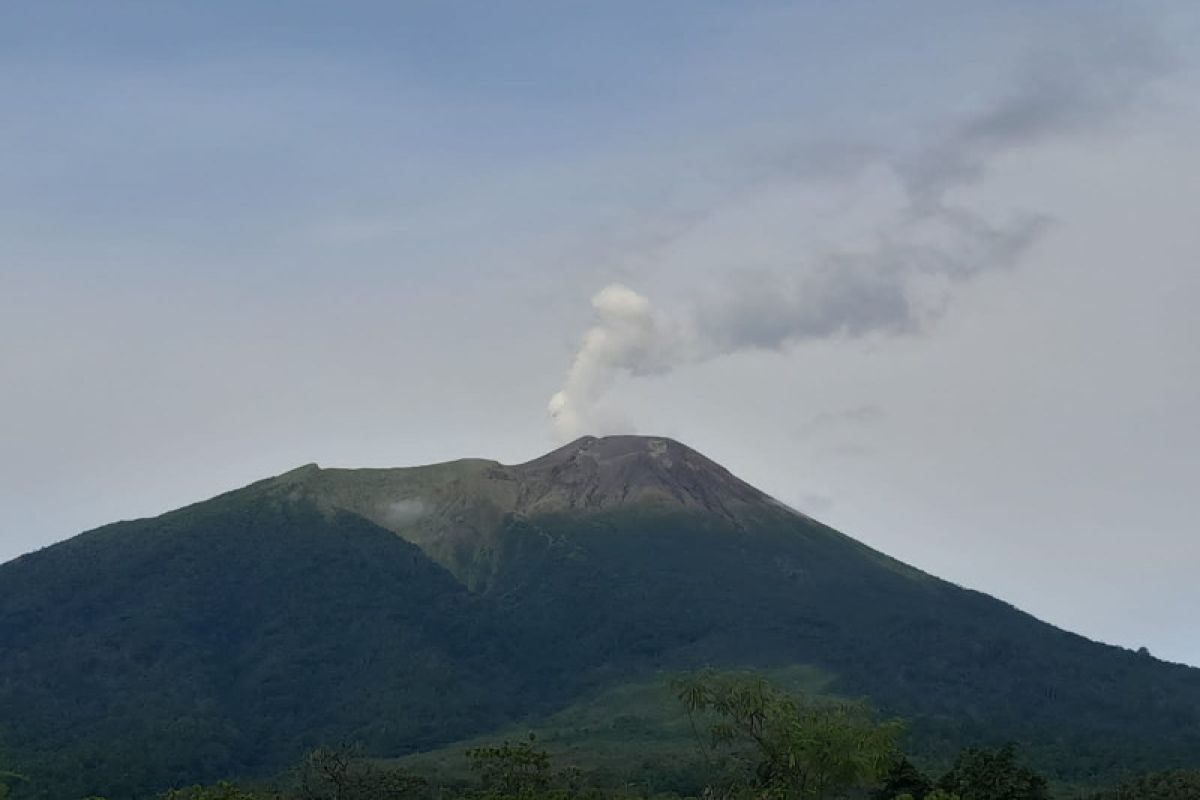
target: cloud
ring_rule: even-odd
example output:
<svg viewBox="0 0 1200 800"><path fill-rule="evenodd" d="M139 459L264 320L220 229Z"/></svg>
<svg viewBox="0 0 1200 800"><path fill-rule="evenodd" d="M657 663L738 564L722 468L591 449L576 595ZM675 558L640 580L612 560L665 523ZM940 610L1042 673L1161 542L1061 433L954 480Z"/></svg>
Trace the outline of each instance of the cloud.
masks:
<svg viewBox="0 0 1200 800"><path fill-rule="evenodd" d="M802 495L799 499L799 505L805 515L818 515L827 513L832 510L835 504L833 498L825 494L810 493Z"/></svg>
<svg viewBox="0 0 1200 800"><path fill-rule="evenodd" d="M990 105L965 116L927 147L897 165L917 209L935 209L943 204L948 191L979 181L996 156L1056 135L1078 132L1104 122L1133 102L1148 82L1165 71L1172 62L1155 32L1143 28L1115 27L1118 23L1097 18L1089 25L1081 24L1058 39L1049 47L1030 55L1010 90Z"/></svg>
<svg viewBox="0 0 1200 800"><path fill-rule="evenodd" d="M938 209L911 222L906 220L878 234L877 240L864 250L825 253L786 272L766 270L731 270L720 293L705 299L695 311L697 332L715 355L755 349L779 350L805 340L912 334L925 330L944 310L947 294L954 284L1015 264L1050 223L1045 217L1030 215L1009 224L993 224L963 209Z"/></svg>
<svg viewBox="0 0 1200 800"><path fill-rule="evenodd" d="M873 425L884 420L888 416L882 407L872 404L865 404L839 411L826 411L814 415L796 429L795 435L799 439L810 439L829 433L838 433L846 430Z"/></svg>
<svg viewBox="0 0 1200 800"><path fill-rule="evenodd" d="M1047 217L1029 211L1007 220L991 219L954 201L955 193L978 184L998 158L1017 149L1100 124L1130 104L1145 85L1165 67L1166 60L1155 40L1143 32L1097 30L1088 32L1062 50L1033 55L1012 87L989 105L961 117L911 154L859 148L857 160L850 157L854 150L843 147L842 169L881 168L893 177L904 200L901 209L858 248L827 252L778 273L733 270L725 291L699 308L699 329L721 353L745 349L779 349L807 339L907 334L921 331L941 313L945 296L923 297L920 290L930 279L944 287L1014 265L1051 224Z"/></svg>
<svg viewBox="0 0 1200 800"><path fill-rule="evenodd" d="M597 324L588 330L569 370L563 388L551 398L548 409L556 431L561 438L567 439L595 429L597 421L597 402L611 387L617 376L623 372L638 376L667 371L677 363L678 357L673 351L677 340L669 326L660 320L646 297L621 284L613 284L598 292L591 301L598 318Z"/></svg>
<svg viewBox="0 0 1200 800"><path fill-rule="evenodd" d="M394 501L385 505L383 512L383 517L388 524L396 526L411 524L425 516L430 510L429 506L422 500L418 498L408 498Z"/></svg>
<svg viewBox="0 0 1200 800"><path fill-rule="evenodd" d="M987 105L958 117L916 150L901 152L869 147L832 146L842 157L830 166L797 164L798 153L822 153L822 148L797 150L780 159L777 171L793 181L829 180L840 172L849 183L866 172L881 175L896 201L854 240L813 253L790 264L761 267L728 264L720 288L703 294L675 321L657 314L649 299L622 284L609 285L592 299L599 321L586 334L561 390L551 399L550 410L556 432L565 439L586 432L602 433L597 408L619 375L661 374L686 363L752 350L779 351L813 339L911 336L924 332L942 316L958 285L1017 264L1051 224L1046 216L1027 210L1001 217L971 208L959 195L981 181L999 158L1020 148L1105 122L1130 104L1166 63L1155 40L1139 32L1097 29L1080 32L1055 52L1033 55L1010 89Z"/></svg>

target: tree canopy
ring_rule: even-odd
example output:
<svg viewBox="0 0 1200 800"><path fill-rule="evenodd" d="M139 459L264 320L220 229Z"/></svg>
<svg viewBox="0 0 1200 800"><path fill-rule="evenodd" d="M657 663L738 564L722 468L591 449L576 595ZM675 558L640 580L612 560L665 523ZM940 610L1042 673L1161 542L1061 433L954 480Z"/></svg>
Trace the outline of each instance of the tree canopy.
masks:
<svg viewBox="0 0 1200 800"><path fill-rule="evenodd" d="M822 800L840 795L850 789L873 784L888 772L898 757L897 741L903 726L897 721L876 722L865 707L857 704L819 700L786 694L755 675L703 673L675 681L674 688L690 714L707 718L708 747L727 756L734 769L731 791L753 788L758 794L807 800Z"/></svg>

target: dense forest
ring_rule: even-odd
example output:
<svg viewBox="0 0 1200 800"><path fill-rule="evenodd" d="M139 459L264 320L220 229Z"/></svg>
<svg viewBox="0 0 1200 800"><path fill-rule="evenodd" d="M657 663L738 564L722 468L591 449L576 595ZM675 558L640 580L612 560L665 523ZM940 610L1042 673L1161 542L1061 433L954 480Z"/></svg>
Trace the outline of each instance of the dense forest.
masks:
<svg viewBox="0 0 1200 800"><path fill-rule="evenodd" d="M1058 630L998 600L925 574L771 500L676 442L664 459L657 439L580 442L516 469L480 460L400 470L325 470L309 466L152 519L115 523L0 566L0 765L11 793L54 800L142 800L183 784L266 780L291 772L307 752L353 742L364 758L393 758L437 787L461 786L462 754L534 731L553 764L576 766L596 789L687 795L736 784L709 776L714 754L698 759L687 717L658 708L662 679L706 668L759 671L789 695L864 700L885 717L906 720L897 745L937 784L968 746L995 753L1007 742L1019 742L1021 762L1057 786L1101 788L1143 775L1194 767L1200 748L1200 671ZM422 517L388 515L397 498L423 497Z"/></svg>
<svg viewBox="0 0 1200 800"><path fill-rule="evenodd" d="M707 800L1042 800L1194 800L1200 796L1200 768L1143 775L1106 789L1057 786L1023 762L1017 745L1010 743L994 748L966 747L943 770L921 770L902 749L903 722L879 717L863 704L787 692L757 674L703 672L675 678L668 688L685 714L695 742L691 754L679 753L674 770L664 764L656 782L630 780L628 774L596 772L557 763L533 733L521 739L471 747L462 752L460 774L436 780L416 767L364 757L350 744L315 748L297 766L271 779L241 784L228 781L174 788L158 795L158 800L460 800L631 800L635 798L700 798ZM0 771L0 799L48 798L28 777L14 771ZM109 800L94 796L69 800Z"/></svg>

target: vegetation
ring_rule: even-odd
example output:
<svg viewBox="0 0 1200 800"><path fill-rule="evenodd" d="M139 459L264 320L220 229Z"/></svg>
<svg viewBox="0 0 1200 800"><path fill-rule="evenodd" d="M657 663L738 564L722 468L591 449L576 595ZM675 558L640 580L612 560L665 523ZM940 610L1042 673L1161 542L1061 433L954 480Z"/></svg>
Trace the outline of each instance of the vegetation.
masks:
<svg viewBox="0 0 1200 800"><path fill-rule="evenodd" d="M1194 800L1200 797L1200 769L1194 770L1176 770L1151 774L1127 781L1112 789L1094 794L1089 796L1089 800Z"/></svg>
<svg viewBox="0 0 1200 800"><path fill-rule="evenodd" d="M698 750L695 719L665 686L683 676L678 673L668 673L590 693L564 709L544 717L527 720L491 733L397 760L397 764L429 776L435 781L453 781L461 776L463 751L492 744L495 740L523 741L532 731L540 745L556 763L571 764L584 771L593 784L609 787L636 787L640 792L686 794L699 792L708 781L715 779L712 753ZM832 677L812 667L793 666L759 671L755 673L782 691L801 697L827 694Z"/></svg>
<svg viewBox="0 0 1200 800"><path fill-rule="evenodd" d="M727 755L732 774L721 791L722 795L791 798L798 800L822 800L843 795L854 788L875 784L895 761L900 727L898 722L875 723L862 706L809 700L780 692L761 677L707 673L676 681L674 688L690 714L716 716L707 728L711 750Z"/></svg>
<svg viewBox="0 0 1200 800"><path fill-rule="evenodd" d="M974 800L1049 800L1049 792L1046 779L1032 770L1018 764L1016 747L1009 743L995 751L973 748L966 749L957 757L952 768L938 782L937 788L946 793Z"/></svg>
<svg viewBox="0 0 1200 800"><path fill-rule="evenodd" d="M718 779L711 762L731 763L741 751L735 739L704 755L683 748L693 740L684 714L656 718L639 709L616 709L605 699L663 674L705 666L805 671L841 697L865 697L885 715L908 720L902 744L917 764L949 767L963 746L1022 741L1025 760L1054 781L1096 785L1131 774L1191 766L1200 746L1200 671L1097 644L1047 626L989 597L952 586L893 561L819 524L770 505L732 520L715 513L641 508L492 519L454 492L439 517L490 525L480 550L457 554L458 577L416 546L357 514L337 510L296 483L270 481L153 519L115 524L0 566L0 742L8 767L32 782L8 781L6 791L58 800L86 797L145 798L182 783L267 779L325 743L359 741L364 757L398 757L450 747L486 746L478 737L563 719L592 701L590 721L537 741L556 759L570 758L602 789L686 794ZM853 704L839 708L799 706L794 711L849 725L857 722ZM855 767L854 781L871 775L869 759ZM720 714L714 695L696 715ZM357 486L349 475L338 492L351 497Z"/></svg>
<svg viewBox="0 0 1200 800"><path fill-rule="evenodd" d="M28 778L22 775L0 769L0 800L4 800L10 796L15 786L22 784L28 783Z"/></svg>
<svg viewBox="0 0 1200 800"><path fill-rule="evenodd" d="M257 786L224 781L167 790L157 800L573 800L616 800L690 798L701 800L842 800L850 797L877 800L1052 800L1046 778L1022 764L1012 744L992 750L968 746L939 778L932 778L915 766L900 748L901 723L895 720L878 720L864 705L783 691L759 674L706 671L675 678L670 689L690 722L695 747L708 768L700 771L705 780L688 793L653 792L631 784L611 786L575 766L559 769L533 733L520 740L471 747L464 752L467 778L436 782L411 767L364 758L351 747L318 748L279 778ZM1196 800L1200 771L1176 771L1145 776L1107 791L1087 795L1086 800ZM9 785L27 781L12 773L0 772L0 797L6 797Z"/></svg>

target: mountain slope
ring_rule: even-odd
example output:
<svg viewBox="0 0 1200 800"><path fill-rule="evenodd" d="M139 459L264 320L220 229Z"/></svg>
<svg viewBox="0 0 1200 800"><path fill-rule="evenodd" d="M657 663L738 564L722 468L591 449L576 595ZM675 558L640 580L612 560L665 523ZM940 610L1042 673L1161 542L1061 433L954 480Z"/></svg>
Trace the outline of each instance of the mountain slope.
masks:
<svg viewBox="0 0 1200 800"><path fill-rule="evenodd" d="M242 492L159 518L110 526L3 566L0 576L0 747L18 755L57 796L132 796L145 788L283 767L295 753L350 732L386 749L404 749L443 741L449 729L464 734L512 715L502 696L488 693L477 665L502 654L471 648L472 603L463 587L416 548L356 515L324 515L305 503L280 503L257 492Z"/></svg>
<svg viewBox="0 0 1200 800"><path fill-rule="evenodd" d="M781 505L697 453L666 438L586 438L521 466L474 460L395 470L325 470L311 465L155 519L111 525L0 567L0 749L34 767L43 785L122 797L180 782L279 769L318 743L352 738L379 755L399 755L490 730L529 714L548 713L588 690L625 683L659 670L701 666L813 666L832 676L835 692L868 696L887 711L914 718L914 744L933 756L980 738L1016 738L1031 745L1036 759L1062 776L1084 779L1128 768L1182 764L1200 752L1200 671L1095 643L1046 625L998 601L927 576Z"/></svg>

